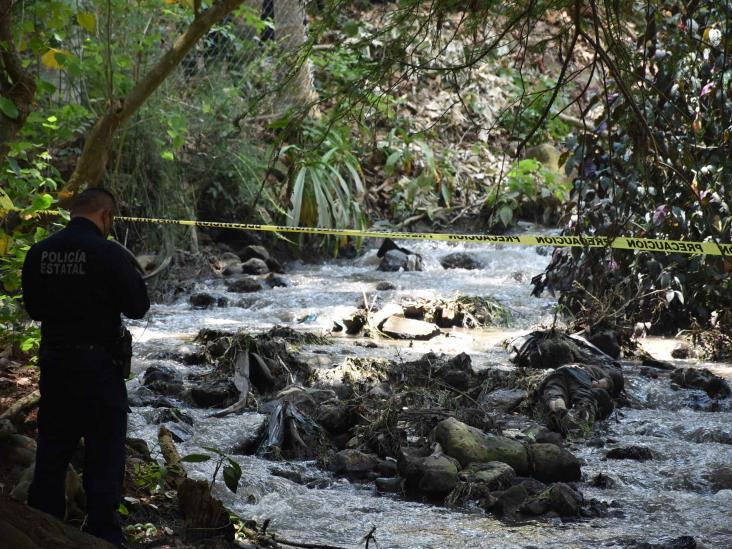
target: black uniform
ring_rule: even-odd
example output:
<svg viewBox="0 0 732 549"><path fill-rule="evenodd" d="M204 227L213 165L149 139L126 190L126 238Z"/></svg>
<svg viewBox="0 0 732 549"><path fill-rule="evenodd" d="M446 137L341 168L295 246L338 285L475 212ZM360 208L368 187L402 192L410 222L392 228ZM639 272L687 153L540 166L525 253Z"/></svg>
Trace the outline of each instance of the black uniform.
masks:
<svg viewBox="0 0 732 549"><path fill-rule="evenodd" d="M145 284L128 254L118 245L105 239L95 224L86 218L74 217L66 228L29 249L23 268L23 296L26 310L33 319L41 321L42 341L39 355L41 397L38 420L38 442L34 480L29 491L29 504L63 519L65 508L65 477L69 461L82 436L85 442L84 485L87 498L89 532L117 544L123 542L117 509L121 500L127 420L127 394L122 374L113 363L113 345L121 329L120 313L130 318L142 318L150 306Z"/></svg>

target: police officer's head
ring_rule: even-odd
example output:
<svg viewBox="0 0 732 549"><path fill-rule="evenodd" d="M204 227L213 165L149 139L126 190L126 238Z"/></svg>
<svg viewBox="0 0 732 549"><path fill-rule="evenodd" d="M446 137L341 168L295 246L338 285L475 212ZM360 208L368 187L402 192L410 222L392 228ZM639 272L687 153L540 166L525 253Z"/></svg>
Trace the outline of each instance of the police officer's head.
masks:
<svg viewBox="0 0 732 549"><path fill-rule="evenodd" d="M113 195L109 191L99 188L89 188L80 193L76 198L70 210L71 217L83 217L92 221L99 229L106 238L111 231L116 210L116 201Z"/></svg>

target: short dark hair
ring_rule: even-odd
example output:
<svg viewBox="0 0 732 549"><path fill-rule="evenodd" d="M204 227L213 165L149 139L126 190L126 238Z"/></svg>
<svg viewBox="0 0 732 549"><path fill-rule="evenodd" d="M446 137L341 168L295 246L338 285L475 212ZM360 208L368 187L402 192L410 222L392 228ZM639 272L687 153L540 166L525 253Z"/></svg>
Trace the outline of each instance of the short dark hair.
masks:
<svg viewBox="0 0 732 549"><path fill-rule="evenodd" d="M116 212L117 204L114 195L106 189L96 188L89 188L80 193L75 199L70 210L72 216L88 214L91 214L103 209L111 209Z"/></svg>

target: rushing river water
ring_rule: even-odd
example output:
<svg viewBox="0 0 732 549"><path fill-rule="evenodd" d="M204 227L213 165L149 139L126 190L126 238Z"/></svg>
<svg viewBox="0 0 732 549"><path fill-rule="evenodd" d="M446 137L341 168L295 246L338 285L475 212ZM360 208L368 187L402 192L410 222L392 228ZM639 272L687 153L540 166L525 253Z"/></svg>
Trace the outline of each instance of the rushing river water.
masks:
<svg viewBox="0 0 732 549"><path fill-rule="evenodd" d="M621 547L631 540L658 542L685 535L694 537L700 547L732 547L732 489L715 490L714 475L729 475L732 468L732 404L728 398L719 411L709 412L707 396L699 391L673 390L668 378L652 379L642 376L640 366L625 363L626 385L633 404L600 428L602 437L623 445L635 444L651 448L657 455L650 461L604 460L607 449L578 444L570 449L584 460L583 476L586 481L601 472L616 480L613 488L602 489L580 484L585 497L611 502L611 517L573 521L536 521L517 525L505 524L479 510L457 510L378 494L372 484L356 485L317 469L313 463L282 464L250 456L234 456L244 471L238 495L231 494L221 484L215 492L233 511L246 518L271 519L270 529L285 538L363 548L362 538L374 527L380 548L577 547ZM363 297L396 300L402 297L454 297L458 295L491 295L510 308L514 316L510 328L498 330L456 330L427 342L409 344L381 341L376 349L355 345L356 339L336 336L335 345L313 349L335 363L350 355L377 355L393 359L417 357L429 351L470 354L474 364L483 367L509 367L507 355L497 343L534 325L551 322L554 300L530 297L530 277L542 271L548 260L533 248L403 242L425 258L424 272L394 273L377 272L375 250L356 260L338 260L319 265L297 264L288 266L288 286L246 295L248 305L193 311L185 299L173 305L154 305L147 320L132 325L136 340L134 369L139 373L156 360L146 358L188 343L203 327L260 332L278 324L315 332L327 331ZM196 420L194 437L178 446L182 454L199 452L204 445L230 451L251 426L262 420L254 411L218 419L207 418L211 410L188 410ZM130 418L130 436L145 438L153 449L156 445L157 426L148 424L150 408L134 408ZM454 251L468 251L485 263L484 270L443 270L438 258ZM270 473L275 466L296 469L305 480L303 485ZM222 280L200 283L200 289L227 295L235 304L243 295L227 294ZM210 478L214 466L210 463L187 464L192 477ZM650 340L647 344L659 359L668 358L669 342ZM731 365L704 365L728 379L732 379ZM375 283L388 280L398 287L394 292L374 292ZM167 361L162 362L180 369L185 374L203 369ZM130 381L131 390L140 381Z"/></svg>

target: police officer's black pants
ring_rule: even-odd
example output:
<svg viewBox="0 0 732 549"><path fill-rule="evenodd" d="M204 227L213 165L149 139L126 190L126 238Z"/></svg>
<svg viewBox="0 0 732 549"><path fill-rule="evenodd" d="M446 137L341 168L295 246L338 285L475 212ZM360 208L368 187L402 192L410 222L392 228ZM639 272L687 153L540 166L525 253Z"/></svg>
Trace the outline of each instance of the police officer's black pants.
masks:
<svg viewBox="0 0 732 549"><path fill-rule="evenodd" d="M41 376L40 383L41 397L38 418L38 441L34 479L29 490L28 504L63 519L65 512L65 478L70 459L82 436L85 443L85 455L82 475L87 501L86 531L119 546L122 542L122 532L117 511L121 500L124 472L127 419L126 390L120 373L115 370L108 352L99 348L85 350L57 348L42 349L40 357Z"/></svg>

